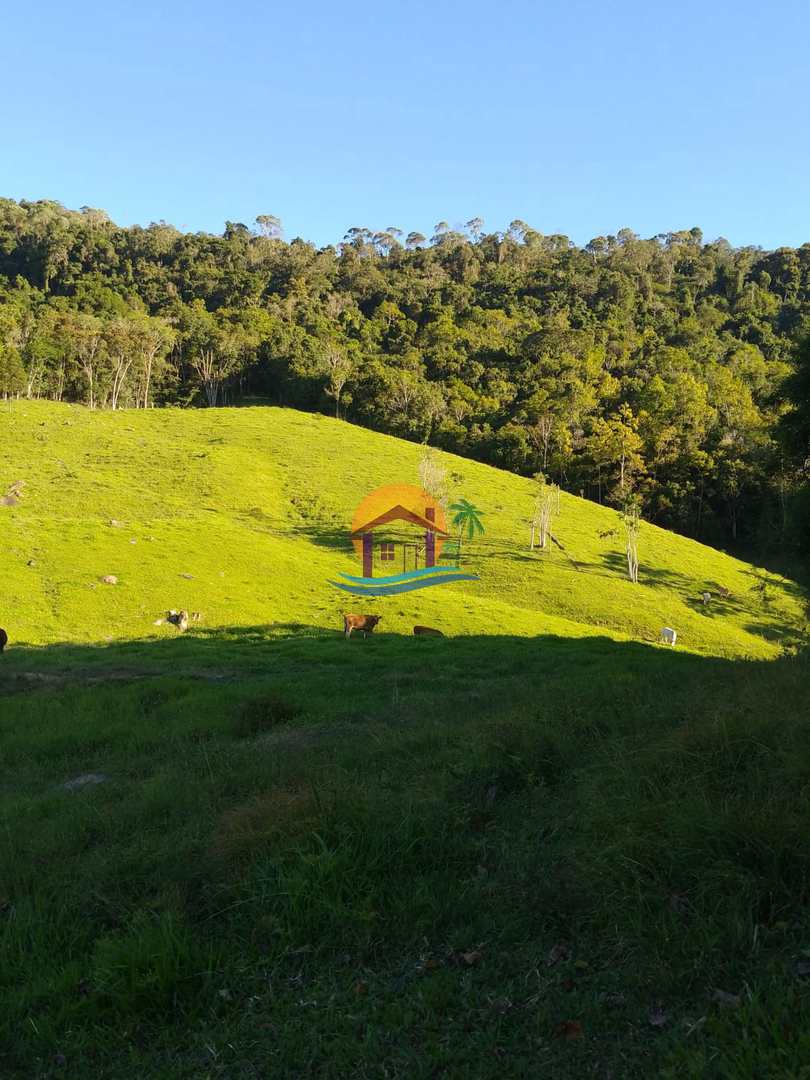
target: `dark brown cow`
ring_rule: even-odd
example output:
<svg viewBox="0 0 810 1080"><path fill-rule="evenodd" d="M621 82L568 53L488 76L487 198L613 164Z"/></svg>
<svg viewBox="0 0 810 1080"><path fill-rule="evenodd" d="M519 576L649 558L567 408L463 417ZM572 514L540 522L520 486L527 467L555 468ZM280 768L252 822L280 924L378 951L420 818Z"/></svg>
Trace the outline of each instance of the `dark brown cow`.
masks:
<svg viewBox="0 0 810 1080"><path fill-rule="evenodd" d="M440 630L425 626L417 625L413 627L413 634L416 636L439 636L443 637L444 635Z"/></svg>
<svg viewBox="0 0 810 1080"><path fill-rule="evenodd" d="M364 615L344 614L344 630L346 638L349 638L353 630L361 630L365 639L366 632L371 633L379 622L382 616L378 615Z"/></svg>
<svg viewBox="0 0 810 1080"><path fill-rule="evenodd" d="M8 635L4 629L0 628L0 653L3 652L8 642Z"/></svg>

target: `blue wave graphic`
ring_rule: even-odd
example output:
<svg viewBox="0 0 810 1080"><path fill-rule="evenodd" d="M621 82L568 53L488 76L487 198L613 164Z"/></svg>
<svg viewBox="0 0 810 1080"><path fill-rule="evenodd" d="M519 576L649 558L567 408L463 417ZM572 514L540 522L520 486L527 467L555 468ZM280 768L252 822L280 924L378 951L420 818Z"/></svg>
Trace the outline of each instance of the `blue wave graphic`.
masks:
<svg viewBox="0 0 810 1080"><path fill-rule="evenodd" d="M372 578L354 576L341 572L340 577L347 581L364 584L375 585L380 584L399 583L406 580L435 575L435 576L444 575L458 571L459 567L447 566L435 566L404 572L397 575Z"/></svg>
<svg viewBox="0 0 810 1080"><path fill-rule="evenodd" d="M375 586L349 585L334 581L328 583L344 591L363 596L385 596L394 595L455 581L472 581L479 580L479 575L459 574L446 574L425 578L425 576L403 580L399 579L399 584L379 584ZM359 581L367 580L379 582L383 579L359 579Z"/></svg>

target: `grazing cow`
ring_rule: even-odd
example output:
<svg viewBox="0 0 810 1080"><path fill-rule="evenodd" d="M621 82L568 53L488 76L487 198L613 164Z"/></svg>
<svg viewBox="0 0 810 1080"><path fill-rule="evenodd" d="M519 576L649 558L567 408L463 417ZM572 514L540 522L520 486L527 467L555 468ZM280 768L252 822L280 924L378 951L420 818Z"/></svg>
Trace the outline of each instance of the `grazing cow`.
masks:
<svg viewBox="0 0 810 1080"><path fill-rule="evenodd" d="M361 630L365 639L367 632L371 633L379 622L382 616L378 615L357 615L344 613L343 617L344 621L344 630L346 638L349 638L353 630Z"/></svg>
<svg viewBox="0 0 810 1080"><path fill-rule="evenodd" d="M674 629L667 627L663 627L660 632L659 639L662 642L674 646L676 642L677 634Z"/></svg>
<svg viewBox="0 0 810 1080"><path fill-rule="evenodd" d="M718 593L721 598L725 599L729 599L731 596L730 590L725 587L718 587Z"/></svg>
<svg viewBox="0 0 810 1080"><path fill-rule="evenodd" d="M425 626L417 625L413 627L413 634L416 636L439 636L443 637L444 635L440 630Z"/></svg>
<svg viewBox="0 0 810 1080"><path fill-rule="evenodd" d="M4 629L0 628L0 653L3 652L8 642L8 637L7 633Z"/></svg>

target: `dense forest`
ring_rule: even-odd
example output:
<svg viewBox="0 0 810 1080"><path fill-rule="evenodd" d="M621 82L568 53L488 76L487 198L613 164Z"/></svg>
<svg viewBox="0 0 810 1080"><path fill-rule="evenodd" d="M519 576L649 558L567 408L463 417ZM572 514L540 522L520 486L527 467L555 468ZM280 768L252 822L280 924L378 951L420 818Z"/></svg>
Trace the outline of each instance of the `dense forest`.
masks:
<svg viewBox="0 0 810 1080"><path fill-rule="evenodd" d="M100 408L230 404L256 398L309 410L326 410L359 424L441 447L526 474L540 473L569 490L621 507L635 501L647 519L722 546L746 543L770 550L795 541L791 515L799 503L810 418L790 409L789 397L810 388L796 364L800 343L810 331L810 242L797 249L734 248L723 239L706 244L699 228L642 239L627 229L577 247L564 235L542 235L520 220L504 232L487 232L478 218L456 231L442 221L431 235L351 228L340 244L319 249L302 239L284 240L276 217L260 215L253 226L228 222L222 236L181 232L165 223L121 228L98 209L67 210L56 202L0 200L0 394L81 402Z"/></svg>

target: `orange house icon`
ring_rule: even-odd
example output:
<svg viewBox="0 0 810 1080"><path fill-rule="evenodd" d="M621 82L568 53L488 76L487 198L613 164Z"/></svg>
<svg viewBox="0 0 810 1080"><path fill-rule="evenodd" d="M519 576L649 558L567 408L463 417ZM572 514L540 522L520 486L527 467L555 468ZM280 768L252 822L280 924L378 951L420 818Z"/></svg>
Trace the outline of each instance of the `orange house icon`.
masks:
<svg viewBox="0 0 810 1080"><path fill-rule="evenodd" d="M362 560L364 578L373 579L376 560L384 570L386 563L398 562L397 553L401 554L403 571L408 569L409 557L413 563L412 569L419 569L420 561L425 568L435 567L448 534L444 511L439 502L418 486L402 484L381 486L364 498L357 507L352 521L351 536L355 551Z"/></svg>

